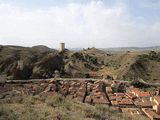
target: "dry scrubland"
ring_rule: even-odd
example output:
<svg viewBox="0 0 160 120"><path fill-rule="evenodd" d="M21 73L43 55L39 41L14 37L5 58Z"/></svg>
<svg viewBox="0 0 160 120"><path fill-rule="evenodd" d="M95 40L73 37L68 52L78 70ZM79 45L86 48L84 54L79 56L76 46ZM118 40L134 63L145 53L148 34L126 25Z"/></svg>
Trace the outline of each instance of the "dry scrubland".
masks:
<svg viewBox="0 0 160 120"><path fill-rule="evenodd" d="M10 99L0 100L0 120L146 120L146 118L134 118L130 116L123 114L119 113L115 108L110 107L106 105L97 105L93 106L88 104L83 103L73 100L67 99L59 95L51 96L41 96L38 95L34 96L20 96L13 99Z"/></svg>
<svg viewBox="0 0 160 120"><path fill-rule="evenodd" d="M159 82L160 78L159 70L160 64L160 52L134 52L112 53L104 52L95 48L84 49L84 50L77 52L66 50L60 53L56 50L50 49L44 46L41 46L29 48L10 46L0 46L0 82L1 80L1 75L8 79L21 79L50 78L54 76L56 69L60 72L61 77L96 77L97 75L101 77L104 75L114 79L131 80L141 78L148 82ZM0 120L146 120L146 118L138 117L134 116L130 116L120 113L118 109L110 107L106 105L92 105L79 102L73 99L65 98L59 95L47 96L42 96L38 95L43 91L45 86L47 83L41 86L39 84L36 84L37 92L35 96L25 93L31 93L30 89L32 85L28 84L24 85L23 84L15 85L5 85L0 86ZM150 92L152 88L148 88ZM22 90L22 94L18 92ZM2 82L4 80L2 76Z"/></svg>
<svg viewBox="0 0 160 120"><path fill-rule="evenodd" d="M60 72L61 77L78 77L82 78L89 77L98 77L102 78L102 75L112 78L120 80L128 80L130 81L136 79L141 78L145 81L150 82L160 82L160 68L159 70L160 64L160 51L153 52L155 51L137 51L111 52L107 52L94 48L90 48L79 51L72 51L66 50L62 52L58 52L57 50L51 49L44 46L37 46L29 48L14 46L0 46L0 77L4 76L8 79L31 79L52 78L57 70Z"/></svg>

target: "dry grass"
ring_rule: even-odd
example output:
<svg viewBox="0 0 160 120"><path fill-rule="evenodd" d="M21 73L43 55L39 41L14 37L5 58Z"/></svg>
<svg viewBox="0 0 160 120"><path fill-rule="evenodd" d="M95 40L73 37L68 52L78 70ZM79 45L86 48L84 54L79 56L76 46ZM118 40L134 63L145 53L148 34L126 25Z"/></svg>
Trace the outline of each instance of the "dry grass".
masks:
<svg viewBox="0 0 160 120"><path fill-rule="evenodd" d="M73 100L67 99L59 95L54 95L56 96L50 96L46 97L42 96L25 96L24 95L23 100L10 103L2 102L0 104L0 120L139 120L135 118L134 119L130 116L119 113L119 111L106 105L97 105L93 106L88 104L83 103ZM146 119L141 119L144 120Z"/></svg>

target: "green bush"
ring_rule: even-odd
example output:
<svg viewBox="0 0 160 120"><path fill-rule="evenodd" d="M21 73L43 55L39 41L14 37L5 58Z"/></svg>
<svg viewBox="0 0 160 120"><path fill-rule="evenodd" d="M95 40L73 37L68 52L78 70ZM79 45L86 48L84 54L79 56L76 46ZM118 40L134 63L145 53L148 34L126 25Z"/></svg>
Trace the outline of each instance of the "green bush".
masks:
<svg viewBox="0 0 160 120"><path fill-rule="evenodd" d="M142 61L146 61L151 60L155 61L160 62L160 52L158 52L158 53L154 51L150 51L149 54L144 54L139 56L139 60Z"/></svg>

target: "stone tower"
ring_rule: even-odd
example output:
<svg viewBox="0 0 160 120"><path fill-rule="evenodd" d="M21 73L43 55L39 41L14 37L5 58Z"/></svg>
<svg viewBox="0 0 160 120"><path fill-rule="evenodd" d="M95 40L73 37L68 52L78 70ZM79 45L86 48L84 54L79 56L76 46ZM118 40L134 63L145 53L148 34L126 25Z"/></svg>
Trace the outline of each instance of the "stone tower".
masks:
<svg viewBox="0 0 160 120"><path fill-rule="evenodd" d="M64 51L65 49L65 43L60 43L60 52Z"/></svg>

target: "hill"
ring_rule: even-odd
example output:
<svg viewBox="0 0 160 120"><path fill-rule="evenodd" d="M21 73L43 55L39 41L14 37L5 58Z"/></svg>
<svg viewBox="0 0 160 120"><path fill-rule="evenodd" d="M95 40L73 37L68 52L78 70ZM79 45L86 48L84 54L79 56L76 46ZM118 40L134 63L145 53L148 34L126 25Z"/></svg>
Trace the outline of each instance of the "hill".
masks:
<svg viewBox="0 0 160 120"><path fill-rule="evenodd" d="M138 52L143 51L141 52L150 51L160 51L160 46L154 46L152 47L124 47L110 48L101 48L101 50L106 51L119 52L125 52L129 51L136 52L137 51Z"/></svg>
<svg viewBox="0 0 160 120"><path fill-rule="evenodd" d="M159 70L160 64L160 59L159 61L160 52L156 51L157 52L151 51L137 51L115 52L113 53L108 51L108 52L94 48L85 49L78 51L74 51L66 50L63 52L58 52L57 50L51 49L45 46L24 47L16 46L0 46L0 72L1 76L7 76L7 79L24 79L49 78L55 76L55 70L63 77L97 77L101 78L105 76L108 78L111 78L125 80L143 79L147 81L160 82L160 74L159 76L160 68Z"/></svg>

